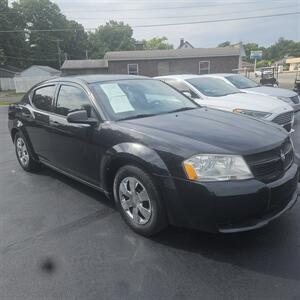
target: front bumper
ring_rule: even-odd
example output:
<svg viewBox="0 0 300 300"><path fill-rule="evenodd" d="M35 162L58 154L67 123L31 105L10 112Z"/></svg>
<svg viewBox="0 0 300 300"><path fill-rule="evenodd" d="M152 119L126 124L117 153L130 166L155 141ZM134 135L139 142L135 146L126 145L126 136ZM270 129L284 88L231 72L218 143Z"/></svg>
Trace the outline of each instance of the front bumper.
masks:
<svg viewBox="0 0 300 300"><path fill-rule="evenodd" d="M174 225L198 229L213 232L220 232L225 233L245 231L262 227L288 210L296 203L298 195L297 187L298 181L298 166L294 163L282 178L267 184L255 179L245 180L241 181L197 183L181 179L173 179L173 184L166 178L164 190L168 190L164 196L169 216L170 222Z"/></svg>

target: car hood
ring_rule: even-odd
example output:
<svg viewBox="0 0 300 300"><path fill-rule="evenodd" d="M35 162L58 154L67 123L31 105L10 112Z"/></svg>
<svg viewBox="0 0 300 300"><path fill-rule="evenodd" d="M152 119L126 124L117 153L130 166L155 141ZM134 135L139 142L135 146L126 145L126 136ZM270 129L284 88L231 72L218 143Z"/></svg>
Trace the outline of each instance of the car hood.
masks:
<svg viewBox="0 0 300 300"><path fill-rule="evenodd" d="M216 104L219 99L220 107L224 105L224 108L230 108L230 112L231 111L236 108L250 110L267 112L276 113L281 113L287 111L291 111L294 109L290 105L278 99L268 96L256 94L237 93L221 97L216 97L212 98ZM210 106L209 100L206 102L207 106Z"/></svg>
<svg viewBox="0 0 300 300"><path fill-rule="evenodd" d="M248 93L255 93L265 95L269 95L275 97L292 97L298 94L296 94L296 93L287 89L278 88L272 87L263 86L259 86L259 87L250 88L242 90Z"/></svg>
<svg viewBox="0 0 300 300"><path fill-rule="evenodd" d="M272 125L268 122L264 122L253 118L213 109L205 108L196 109L177 113L166 114L150 117L117 122L118 126L122 127L125 132L144 143L147 142L149 147L155 148L161 151L175 153L180 156L187 156L198 153L217 153L246 155L268 150L280 144L287 136L286 131L276 124Z"/></svg>

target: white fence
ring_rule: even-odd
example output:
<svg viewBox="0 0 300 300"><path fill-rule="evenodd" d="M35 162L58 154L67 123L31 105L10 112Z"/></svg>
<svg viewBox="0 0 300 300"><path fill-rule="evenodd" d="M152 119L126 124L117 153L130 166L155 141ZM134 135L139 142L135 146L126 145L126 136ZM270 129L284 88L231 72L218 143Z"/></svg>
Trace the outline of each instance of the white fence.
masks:
<svg viewBox="0 0 300 300"><path fill-rule="evenodd" d="M15 83L14 78L0 78L0 91L4 91L15 90Z"/></svg>
<svg viewBox="0 0 300 300"><path fill-rule="evenodd" d="M16 92L19 93L26 92L32 87L38 83L42 82L42 81L57 77L58 76L53 77L47 76L43 76L25 77L17 77L17 75L14 79Z"/></svg>

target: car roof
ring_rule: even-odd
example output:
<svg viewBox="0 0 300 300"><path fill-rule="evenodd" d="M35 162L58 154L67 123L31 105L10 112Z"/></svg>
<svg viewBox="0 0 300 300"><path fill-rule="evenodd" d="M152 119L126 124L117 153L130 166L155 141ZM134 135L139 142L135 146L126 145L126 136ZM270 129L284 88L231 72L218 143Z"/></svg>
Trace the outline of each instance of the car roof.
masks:
<svg viewBox="0 0 300 300"><path fill-rule="evenodd" d="M143 76L129 75L115 75L111 74L111 75L98 74L96 75L79 75L75 76L57 77L56 78L45 81L42 83L61 82L67 82L65 81L72 82L79 82L88 83L103 82L119 80L124 80L145 79L151 79L151 78Z"/></svg>
<svg viewBox="0 0 300 300"><path fill-rule="evenodd" d="M187 80L187 79L208 77L212 78L213 77L223 77L233 75L238 75L240 74L230 73L218 73L214 74L207 74L203 75L193 74L187 74L173 75L159 76L154 78L162 80L168 78L169 78L181 80Z"/></svg>

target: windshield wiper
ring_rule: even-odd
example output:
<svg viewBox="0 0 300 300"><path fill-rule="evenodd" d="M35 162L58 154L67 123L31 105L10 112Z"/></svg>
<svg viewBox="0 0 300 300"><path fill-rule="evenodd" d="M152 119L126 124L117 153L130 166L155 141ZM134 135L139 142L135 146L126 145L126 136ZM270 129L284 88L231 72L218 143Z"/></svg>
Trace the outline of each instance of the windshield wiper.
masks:
<svg viewBox="0 0 300 300"><path fill-rule="evenodd" d="M133 119L140 118L149 117L157 115L158 114L137 114L139 115L131 116L119 119L118 121L128 120Z"/></svg>
<svg viewBox="0 0 300 300"><path fill-rule="evenodd" d="M168 113L174 113L183 111L192 110L200 107L201 106L197 107L185 107L177 109L167 112Z"/></svg>

